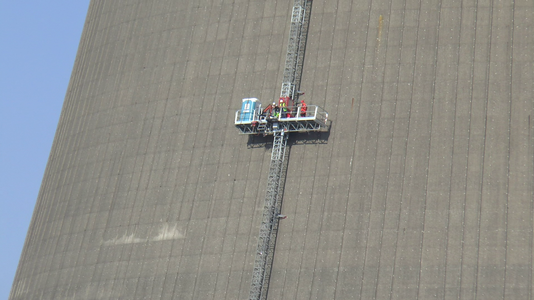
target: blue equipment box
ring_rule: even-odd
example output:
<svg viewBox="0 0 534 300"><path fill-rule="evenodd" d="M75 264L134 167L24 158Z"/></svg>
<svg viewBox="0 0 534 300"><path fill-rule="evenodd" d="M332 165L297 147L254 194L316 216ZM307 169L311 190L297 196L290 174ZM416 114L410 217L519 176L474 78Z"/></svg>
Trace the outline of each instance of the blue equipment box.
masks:
<svg viewBox="0 0 534 300"><path fill-rule="evenodd" d="M256 108L256 102L259 100L256 98L246 98L242 100L242 105L240 117L240 121L245 122L252 122L254 119L254 112Z"/></svg>

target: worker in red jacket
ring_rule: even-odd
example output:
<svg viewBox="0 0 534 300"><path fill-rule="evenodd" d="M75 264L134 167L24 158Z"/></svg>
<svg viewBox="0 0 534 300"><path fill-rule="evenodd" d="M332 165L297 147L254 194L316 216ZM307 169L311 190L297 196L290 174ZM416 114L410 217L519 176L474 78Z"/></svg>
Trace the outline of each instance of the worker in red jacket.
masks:
<svg viewBox="0 0 534 300"><path fill-rule="evenodd" d="M301 100L300 111L300 116L302 117L306 117L307 111L307 106L305 102L303 101L305 100Z"/></svg>

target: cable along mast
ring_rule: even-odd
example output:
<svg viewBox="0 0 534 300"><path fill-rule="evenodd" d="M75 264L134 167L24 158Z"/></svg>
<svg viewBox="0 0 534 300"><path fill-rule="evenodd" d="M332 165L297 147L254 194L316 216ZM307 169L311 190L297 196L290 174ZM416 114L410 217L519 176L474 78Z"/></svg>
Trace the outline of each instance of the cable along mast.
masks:
<svg viewBox="0 0 534 300"><path fill-rule="evenodd" d="M290 31L282 83L279 100L263 108L261 104L257 98L245 98L242 102L242 108L235 113L235 125L241 134L264 135L273 135L273 142L266 194L255 256L249 300L267 299L267 295L276 239L279 219L286 217L281 214L281 201L287 165L287 141L289 132L301 132L320 131L327 129L328 113L319 106L307 105L304 101L298 102L298 98L302 93L298 91L300 84L312 0L295 0L292 10Z"/></svg>

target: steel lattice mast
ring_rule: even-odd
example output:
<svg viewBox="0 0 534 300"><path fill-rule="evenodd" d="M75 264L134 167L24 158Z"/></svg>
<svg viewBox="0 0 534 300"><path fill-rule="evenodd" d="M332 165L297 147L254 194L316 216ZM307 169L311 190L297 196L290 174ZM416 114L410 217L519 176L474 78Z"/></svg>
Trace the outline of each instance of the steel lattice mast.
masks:
<svg viewBox="0 0 534 300"><path fill-rule="evenodd" d="M287 97L294 98L294 96L299 96L295 93L295 89L300 87L300 78L302 70L307 32L309 16L309 11L311 8L311 1L303 0L295 0L292 11L291 22L286 58L280 97Z"/></svg>
<svg viewBox="0 0 534 300"><path fill-rule="evenodd" d="M286 150L288 134L282 126L273 131L274 138L270 164L266 194L256 253L255 258L249 299L253 300L266 299L270 276L270 270L272 266L273 254L274 247L276 240L276 231L278 227L279 216L281 207L281 188L283 185L284 164L287 153ZM300 87L300 78L302 70L307 32L308 22L307 14L311 7L311 1L305 0L295 0L292 11L290 31L282 85L281 90L280 97L288 97L295 101L298 96L295 89Z"/></svg>
<svg viewBox="0 0 534 300"><path fill-rule="evenodd" d="M273 228L278 225L278 216L280 212L280 208L277 204L280 192L283 165L286 155L287 135L282 131L275 133L273 143L266 195L263 212L262 221L259 232L257 249L255 259L251 286L250 295L250 299L265 299L267 292L264 287L268 286L268 277L266 273L270 273L270 267L268 261L272 262L272 251L274 247L274 243Z"/></svg>

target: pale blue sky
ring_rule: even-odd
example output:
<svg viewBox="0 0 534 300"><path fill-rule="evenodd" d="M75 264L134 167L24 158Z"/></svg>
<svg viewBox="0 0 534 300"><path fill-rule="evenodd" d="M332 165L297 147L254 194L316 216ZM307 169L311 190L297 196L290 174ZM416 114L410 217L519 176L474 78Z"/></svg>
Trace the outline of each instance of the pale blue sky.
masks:
<svg viewBox="0 0 534 300"><path fill-rule="evenodd" d="M70 77L87 12L89 0L65 0L43 1L32 0L10 1L0 1L0 242L0 299L7 299L9 294L33 211L53 140Z"/></svg>

